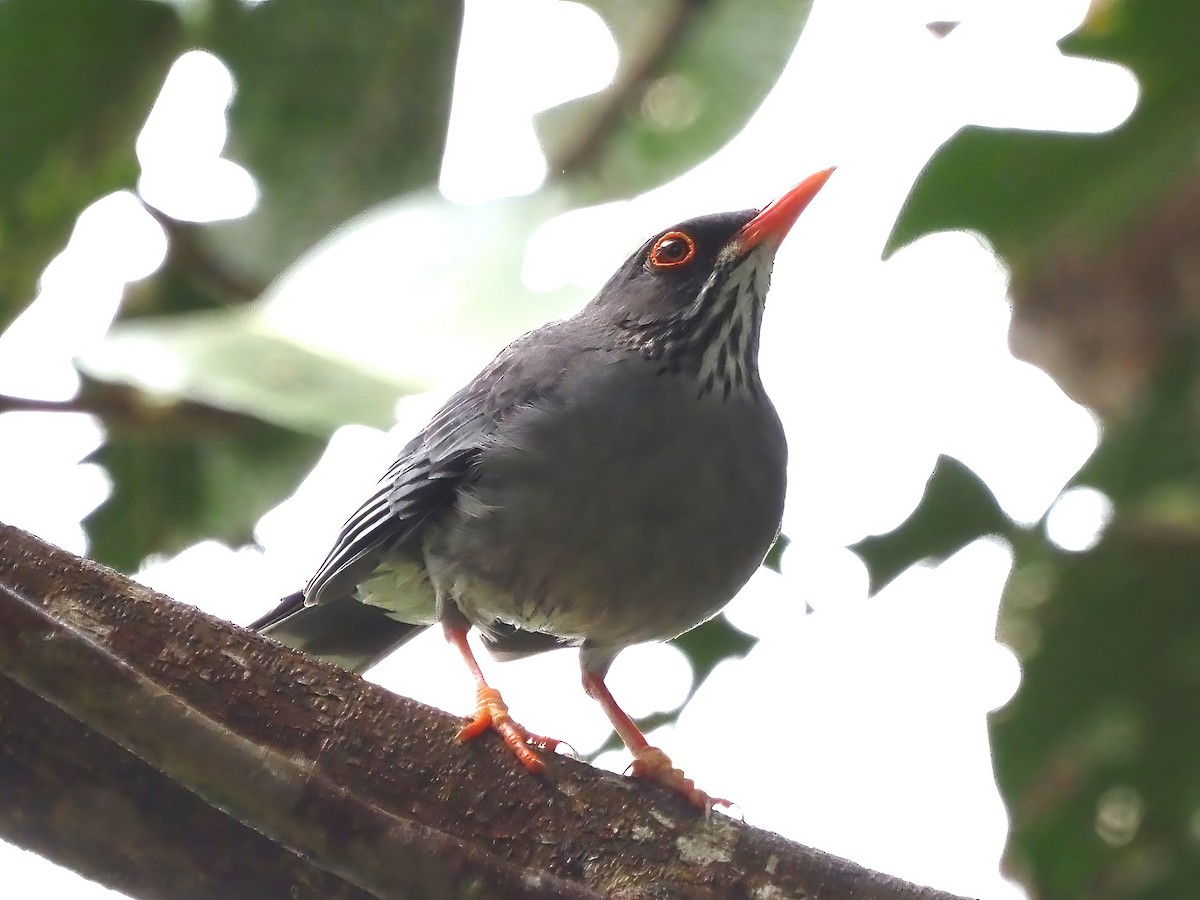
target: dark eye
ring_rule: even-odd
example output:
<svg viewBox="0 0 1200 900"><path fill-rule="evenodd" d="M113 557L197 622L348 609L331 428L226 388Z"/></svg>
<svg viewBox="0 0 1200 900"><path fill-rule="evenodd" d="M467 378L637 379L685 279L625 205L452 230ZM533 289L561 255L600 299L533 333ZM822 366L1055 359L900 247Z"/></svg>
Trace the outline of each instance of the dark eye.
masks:
<svg viewBox="0 0 1200 900"><path fill-rule="evenodd" d="M648 256L648 264L655 269L668 269L684 265L692 260L695 254L695 245L693 239L688 235L682 232L668 232L655 243Z"/></svg>

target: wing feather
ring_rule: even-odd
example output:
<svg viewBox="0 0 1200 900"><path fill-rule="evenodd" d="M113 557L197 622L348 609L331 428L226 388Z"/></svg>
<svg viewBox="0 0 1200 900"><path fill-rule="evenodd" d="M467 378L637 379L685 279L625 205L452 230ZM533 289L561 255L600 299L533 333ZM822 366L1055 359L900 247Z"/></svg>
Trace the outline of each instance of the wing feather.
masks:
<svg viewBox="0 0 1200 900"><path fill-rule="evenodd" d="M334 545L303 593L307 604L322 603L352 594L359 583L366 579L384 554L399 552L416 537L429 520L452 506L459 490L473 478L479 460L508 410L555 392L571 352L564 323L553 323L510 344L469 384L449 399L419 434L405 446L377 484L376 490L345 523ZM412 545L410 552L419 554L419 547Z"/></svg>
<svg viewBox="0 0 1200 900"><path fill-rule="evenodd" d="M333 547L305 589L306 602L321 603L352 594L359 583L369 576L383 554L396 551L410 541L430 518L452 502L459 483L467 475L478 454L478 448L463 450L432 467L428 459L408 459L409 465L389 468L394 481L385 475L372 495L346 522Z"/></svg>

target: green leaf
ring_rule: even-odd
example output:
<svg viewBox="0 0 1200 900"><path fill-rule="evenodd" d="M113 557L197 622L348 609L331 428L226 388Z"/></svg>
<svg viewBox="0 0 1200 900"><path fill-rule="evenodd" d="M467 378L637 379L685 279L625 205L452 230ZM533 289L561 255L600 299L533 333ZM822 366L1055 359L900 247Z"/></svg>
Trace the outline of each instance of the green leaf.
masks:
<svg viewBox="0 0 1200 900"><path fill-rule="evenodd" d="M131 434L110 431L103 446L90 460L105 467L113 483L112 495L84 522L91 544L91 556L122 571L133 572L150 553L173 554L200 540L215 539L238 545L252 541L254 522L288 495L315 463L323 447L322 441L249 419L240 419L233 428L189 431L157 429Z"/></svg>
<svg viewBox="0 0 1200 900"><path fill-rule="evenodd" d="M1195 149L1200 140L1200 55L1196 51L1196 35L1200 33L1200 6L1190 0L1158 0L1154 2L1120 1L1097 5L1082 29L1062 44L1066 53L1123 63L1135 72L1142 91L1132 118L1111 133L1087 135L966 127L939 150L919 178L886 244L885 257L923 235L942 230L965 229L982 233L1017 274L1034 274L1045 259L1066 245L1076 250L1102 246L1108 236L1195 172Z"/></svg>
<svg viewBox="0 0 1200 900"><path fill-rule="evenodd" d="M1103 491L1118 507L1131 510L1141 507L1148 515L1152 506L1168 501L1175 510L1166 517L1175 519L1183 501L1192 502L1192 521L1200 520L1200 422L1196 415L1196 386L1200 371L1200 338L1181 342L1148 390L1144 391L1118 421L1108 427L1102 443L1073 480L1073 484L1090 486Z"/></svg>
<svg viewBox="0 0 1200 900"><path fill-rule="evenodd" d="M621 54L613 84L605 90L541 113L535 122L552 172L577 182L592 201L631 196L666 182L714 153L739 132L774 85L794 49L810 9L808 0L775 0L755 3L721 0L706 2L640 3L629 0L587 0L610 27Z"/></svg>
<svg viewBox="0 0 1200 900"><path fill-rule="evenodd" d="M76 361L80 370L97 379L133 385L162 400L186 400L247 415L292 430L327 436L343 424L359 423L385 429L394 422L396 400L424 386L397 380L347 359L336 358L278 333L253 307L132 320L116 325L105 341Z"/></svg>
<svg viewBox="0 0 1200 900"><path fill-rule="evenodd" d="M294 256L361 209L407 190L401 202L363 218L387 217L409 229L381 273L366 285L357 271L322 299L323 309L275 287L246 316L235 311L116 324L106 345L85 355L80 365L94 377L141 386L149 391L234 410L318 434L349 421L380 425L390 422L395 397L440 379L447 360L485 360L516 333L566 311L582 299L575 288L534 296L521 283L528 237L549 218L582 202L592 189L579 182L546 189L535 195L463 211L425 189L434 182L442 150L459 24L457 7L374 0L349 12L310 0L249 6L224 0L194 20L193 32L228 61L238 82L227 155L246 163L265 188L260 208L244 221L204 227L204 244L190 229L186 236L209 270L271 279ZM795 41L806 7L789 6L787 15L748 12L752 36L771 33L756 55L717 50L704 42L722 43L720 23L734 13L726 6L692 10L680 26L678 50L695 66L706 54L725 61L721 86L755 103L775 79ZM174 253L181 235L175 230L168 264L151 284L136 288L155 310L197 308L204 304L185 266L196 254ZM750 115L750 105L715 100L720 144ZM320 322L336 315L338 328L309 327L282 334L266 322ZM349 61L331 71L298 62L314 56ZM623 20L640 21L641 7L618 10ZM387 335L386 353L369 349ZM418 345L405 338L417 327L422 335ZM686 133L677 138L693 150L698 146ZM748 72L728 72L736 57ZM690 163L680 155L670 175ZM385 104L389 114L380 118L374 104Z"/></svg>
<svg viewBox="0 0 1200 900"><path fill-rule="evenodd" d="M83 354L76 364L94 378L137 386L159 397L185 399L251 415L286 427L323 435L350 421L385 428L393 422L395 403L401 396L430 387L444 377L470 375L453 369L462 360L476 360L481 367L510 339L581 302L575 286L535 295L520 284L525 246L534 229L567 206L564 192L550 190L469 210L429 194L414 194L387 211L386 233L405 235L403 251L367 262L365 252L354 258L371 272L349 271L332 292L305 290L283 281L259 300L244 307L178 315L128 319L113 326L104 342Z"/></svg>
<svg viewBox="0 0 1200 900"><path fill-rule="evenodd" d="M674 639L671 643L684 652L693 668L693 683L687 699L690 699L719 663L729 659L742 658L757 644L758 639L734 627L722 613Z"/></svg>
<svg viewBox="0 0 1200 900"><path fill-rule="evenodd" d="M1116 506L1100 543L1084 553L1070 554L1041 541L1017 542L1014 569L1003 598L998 636L1021 656L1023 685L1013 701L993 716L992 733L997 777L1013 818L1008 865L1047 898L1109 896L1141 899L1186 897L1200 880L1200 858L1195 853L1194 830L1200 802L1200 720L1192 714L1200 687L1200 439L1195 402L1200 359L1194 342L1184 344L1125 416L1106 429L1103 442L1073 482L1101 489Z"/></svg>
<svg viewBox="0 0 1200 900"><path fill-rule="evenodd" d="M314 0L290 0L249 5L237 0L213 0L211 16L196 30L206 45L230 66L238 87L230 112L230 133L226 156L247 166L260 188L260 203L248 218L211 226L210 237L231 267L267 282L337 226L378 203L436 183L444 148L462 17L461 4L450 0L359 0L351 4Z"/></svg>
<svg viewBox="0 0 1200 900"><path fill-rule="evenodd" d="M79 213L90 203L114 190L134 187L138 171L133 144L181 42L179 23L170 6L144 0L5 0L0 5L0 194L0 331L33 299L36 282L49 260L63 248Z"/></svg>
<svg viewBox="0 0 1200 900"><path fill-rule="evenodd" d="M1200 693L1200 533L1139 528L1118 518L1100 544L1079 556L1047 548L1035 553L1020 552L1004 600L999 636L1022 652L1022 686L1012 702L993 716L991 730L997 780L1008 805L1013 828L1005 868L1024 873L1041 898L1111 897L1166 900L1191 896L1200 882L1200 857L1195 848L1196 815L1200 805L1200 720L1194 713Z"/></svg>
<svg viewBox="0 0 1200 900"><path fill-rule="evenodd" d="M904 523L888 534L868 537L850 547L863 561L868 569L871 595L875 594L908 567L924 560L941 562L976 539L990 534L1014 538L1019 529L1005 516L992 493L977 475L956 459L941 455L929 479L924 496L916 509Z"/></svg>
<svg viewBox="0 0 1200 900"><path fill-rule="evenodd" d="M781 532L776 538L763 561L763 566L776 572L782 572L782 562L783 556L791 542L791 539Z"/></svg>

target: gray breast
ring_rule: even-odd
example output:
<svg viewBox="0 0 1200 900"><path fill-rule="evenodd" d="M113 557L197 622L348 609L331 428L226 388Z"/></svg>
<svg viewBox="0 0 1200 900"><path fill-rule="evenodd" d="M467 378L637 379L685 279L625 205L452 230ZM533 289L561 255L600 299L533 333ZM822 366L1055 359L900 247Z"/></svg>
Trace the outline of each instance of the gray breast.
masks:
<svg viewBox="0 0 1200 900"><path fill-rule="evenodd" d="M659 374L659 366L636 355L597 351L566 376L557 400L512 411L479 462L478 479L426 538L425 553L431 581L479 626L498 619L533 630L607 645L673 637L716 613L756 570L776 533L781 516L785 484L786 446L778 417L764 394L697 395L695 381L685 375Z"/></svg>

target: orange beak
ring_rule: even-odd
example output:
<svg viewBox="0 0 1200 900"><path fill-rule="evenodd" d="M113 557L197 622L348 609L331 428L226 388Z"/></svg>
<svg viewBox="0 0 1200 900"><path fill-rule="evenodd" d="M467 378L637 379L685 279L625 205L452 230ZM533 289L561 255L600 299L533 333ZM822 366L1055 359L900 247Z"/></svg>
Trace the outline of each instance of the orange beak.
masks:
<svg viewBox="0 0 1200 900"><path fill-rule="evenodd" d="M836 167L830 167L806 178L782 196L764 208L738 232L736 240L740 242L743 254L767 239L774 239L777 244L782 241L801 214L835 171Z"/></svg>

